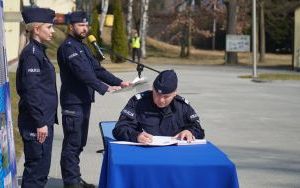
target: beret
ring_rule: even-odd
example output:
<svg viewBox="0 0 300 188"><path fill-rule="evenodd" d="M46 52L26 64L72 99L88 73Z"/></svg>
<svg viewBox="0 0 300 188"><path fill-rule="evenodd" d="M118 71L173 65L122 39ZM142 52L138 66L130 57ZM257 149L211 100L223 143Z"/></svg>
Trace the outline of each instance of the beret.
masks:
<svg viewBox="0 0 300 188"><path fill-rule="evenodd" d="M159 93L164 94L168 94L173 92L176 91L178 82L178 79L176 74L174 70L165 70L159 73L159 74L154 81L153 84L154 89Z"/></svg>
<svg viewBox="0 0 300 188"><path fill-rule="evenodd" d="M49 23L53 23L55 16L55 11L51 10L53 9L45 8L41 8L33 7L35 8L29 7L31 8L26 8L22 11L22 15L23 19L26 24L34 22Z"/></svg>
<svg viewBox="0 0 300 188"><path fill-rule="evenodd" d="M69 20L71 24L76 23L83 23L88 22L87 16L86 12L80 11L76 11L78 12L72 12L69 16Z"/></svg>

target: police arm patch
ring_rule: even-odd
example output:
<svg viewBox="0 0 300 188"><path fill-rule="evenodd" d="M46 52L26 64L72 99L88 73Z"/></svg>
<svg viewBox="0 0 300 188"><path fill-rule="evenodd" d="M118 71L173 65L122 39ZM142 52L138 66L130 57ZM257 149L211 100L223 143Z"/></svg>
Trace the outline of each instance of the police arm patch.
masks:
<svg viewBox="0 0 300 188"><path fill-rule="evenodd" d="M121 114L126 116L127 117L131 119L134 119L135 117L135 112L129 109L126 109L126 108L122 110Z"/></svg>
<svg viewBox="0 0 300 188"><path fill-rule="evenodd" d="M74 52L76 53L73 53L70 55L68 57L69 60L79 55L77 54L79 53Z"/></svg>

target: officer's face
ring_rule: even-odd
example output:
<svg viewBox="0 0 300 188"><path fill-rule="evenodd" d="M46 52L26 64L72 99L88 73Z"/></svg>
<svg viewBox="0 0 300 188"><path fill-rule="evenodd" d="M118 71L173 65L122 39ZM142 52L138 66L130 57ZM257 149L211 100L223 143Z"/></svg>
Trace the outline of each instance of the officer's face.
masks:
<svg viewBox="0 0 300 188"><path fill-rule="evenodd" d="M157 107L162 108L166 107L171 103L173 99L176 95L176 91L168 94L162 94L158 93L154 88L153 91L153 100Z"/></svg>
<svg viewBox="0 0 300 188"><path fill-rule="evenodd" d="M76 23L71 25L71 30L74 36L79 38L82 39L86 38L89 30L89 27L88 23L87 23L81 22L83 23Z"/></svg>
<svg viewBox="0 0 300 188"><path fill-rule="evenodd" d="M53 24L48 23L44 23L40 25L36 27L35 26L34 32L37 37L38 35L38 39L41 41L39 42L49 41L51 40L54 32L53 25Z"/></svg>

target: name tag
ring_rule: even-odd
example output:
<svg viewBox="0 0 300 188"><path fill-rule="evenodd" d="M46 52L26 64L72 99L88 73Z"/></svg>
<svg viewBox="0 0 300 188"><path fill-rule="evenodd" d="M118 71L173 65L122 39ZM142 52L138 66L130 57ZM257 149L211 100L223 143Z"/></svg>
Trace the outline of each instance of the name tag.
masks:
<svg viewBox="0 0 300 188"><path fill-rule="evenodd" d="M28 69L28 72L31 73L39 73L40 71L40 69L36 68L32 68Z"/></svg>

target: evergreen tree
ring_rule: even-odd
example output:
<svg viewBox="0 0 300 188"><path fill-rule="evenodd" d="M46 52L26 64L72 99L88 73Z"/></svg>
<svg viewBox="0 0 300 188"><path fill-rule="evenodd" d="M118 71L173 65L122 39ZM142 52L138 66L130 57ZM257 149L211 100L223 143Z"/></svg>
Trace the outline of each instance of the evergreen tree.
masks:
<svg viewBox="0 0 300 188"><path fill-rule="evenodd" d="M102 40L101 42L100 32L99 27L100 29L98 17L99 15L98 11L99 9L99 5L97 5L93 10L91 16L90 24L91 28L90 30L90 34L95 36L96 39L99 46L101 46ZM94 48L90 43L87 43L89 47L92 51L94 55L98 55L97 54Z"/></svg>
<svg viewBox="0 0 300 188"><path fill-rule="evenodd" d="M118 54L119 54L122 56L127 57L128 53L127 37L126 36L124 21L123 16L121 0L113 0L113 8L114 22L112 32L111 43L112 41L112 50ZM114 62L119 63L123 61L124 61L121 57L114 55L116 54L111 54L111 60Z"/></svg>

